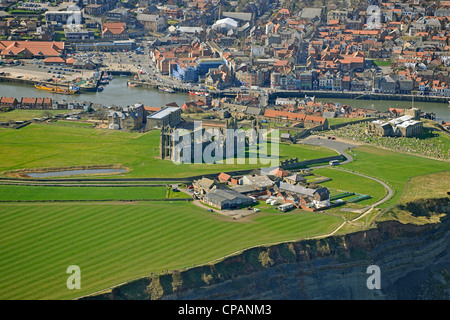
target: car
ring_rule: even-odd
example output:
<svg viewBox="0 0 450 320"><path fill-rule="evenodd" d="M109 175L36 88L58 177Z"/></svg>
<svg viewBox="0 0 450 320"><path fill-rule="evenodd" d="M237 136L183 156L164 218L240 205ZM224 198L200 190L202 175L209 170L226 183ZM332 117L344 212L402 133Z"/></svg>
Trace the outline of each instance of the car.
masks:
<svg viewBox="0 0 450 320"><path fill-rule="evenodd" d="M335 140L336 138L335 137L331 137L331 140Z"/></svg>
<svg viewBox="0 0 450 320"><path fill-rule="evenodd" d="M211 209L207 209L208 212L215 212Z"/></svg>
<svg viewBox="0 0 450 320"><path fill-rule="evenodd" d="M51 73L51 70L48 70L47 73Z"/></svg>

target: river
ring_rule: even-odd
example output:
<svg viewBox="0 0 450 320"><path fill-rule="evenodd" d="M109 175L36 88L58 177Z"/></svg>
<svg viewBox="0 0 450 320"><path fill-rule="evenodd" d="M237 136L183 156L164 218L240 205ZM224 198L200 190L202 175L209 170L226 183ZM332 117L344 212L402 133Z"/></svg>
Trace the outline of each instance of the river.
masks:
<svg viewBox="0 0 450 320"><path fill-rule="evenodd" d="M50 97L53 99L63 99L69 101L90 101L94 103L100 103L106 106L112 105L127 106L140 102L147 106L162 106L169 103L174 102L181 106L184 102L188 100L188 94L184 93L164 93L155 89L134 87L127 86L127 81L133 78L116 76L109 84L105 85L103 92L84 92L80 94L72 95L66 95L56 94L36 89L32 86L18 83L0 82L0 96L14 97L18 99L22 97Z"/></svg>
<svg viewBox="0 0 450 320"><path fill-rule="evenodd" d="M164 93L154 89L131 87L127 87L127 81L132 78L116 76L106 87L103 92L90 92L74 95L65 95L53 94L49 92L38 90L31 86L22 84L3 82L0 83L0 96L14 97L18 99L22 97L50 97L54 99L64 99L70 101L89 101L106 105L116 105L125 106L140 102L147 106L162 106L168 103L175 102L180 106L189 99L188 94L182 93ZM399 108L410 108L412 104L408 101L374 100L366 100L317 98L318 101L327 102L331 101L336 103L347 104L353 107L375 109L381 111L385 111L392 107ZM436 114L436 120L450 122L450 109L447 104L443 103L419 102L414 102L414 106L419 108L425 112L431 112Z"/></svg>
<svg viewBox="0 0 450 320"><path fill-rule="evenodd" d="M390 108L411 108L413 102L409 101L379 100L344 99L315 98L317 101L326 102L331 102L345 104L349 105L352 107L367 109L374 109L380 111L386 111ZM423 102L419 102L415 101L414 106L421 109L422 112L436 113L436 121L440 122L443 120L450 123L450 109L449 104L443 103Z"/></svg>

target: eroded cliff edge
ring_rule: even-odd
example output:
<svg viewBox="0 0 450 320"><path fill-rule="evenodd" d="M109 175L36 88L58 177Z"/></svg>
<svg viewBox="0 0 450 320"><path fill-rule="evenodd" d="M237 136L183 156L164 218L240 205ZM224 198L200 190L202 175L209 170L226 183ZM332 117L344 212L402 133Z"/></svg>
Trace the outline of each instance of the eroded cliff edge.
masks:
<svg viewBox="0 0 450 320"><path fill-rule="evenodd" d="M185 271L177 271L156 277L143 278L114 288L110 292L83 298L84 299L287 299L450 299L450 220L447 214L440 223L422 225L402 224L396 221L380 222L375 229L321 239L307 240L264 247L253 248L214 264L196 267ZM381 271L381 289L368 290L366 283L369 276L366 269L370 265L378 265ZM444 213L450 213L449 198L433 201L434 210Z"/></svg>

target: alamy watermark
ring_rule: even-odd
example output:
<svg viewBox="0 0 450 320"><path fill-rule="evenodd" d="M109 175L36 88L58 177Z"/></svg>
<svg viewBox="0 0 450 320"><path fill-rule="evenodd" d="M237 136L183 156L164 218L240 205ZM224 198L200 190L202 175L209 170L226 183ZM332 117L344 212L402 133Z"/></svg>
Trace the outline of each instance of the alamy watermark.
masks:
<svg viewBox="0 0 450 320"><path fill-rule="evenodd" d="M75 265L69 265L66 271L67 274L71 274L68 278L66 282L66 284L67 288L71 290L76 289L81 289L81 271L79 266Z"/></svg>
<svg viewBox="0 0 450 320"><path fill-rule="evenodd" d="M375 265L369 265L366 271L367 274L371 274L368 278L366 282L367 288L371 290L376 289L381 289L381 271L379 266Z"/></svg>
<svg viewBox="0 0 450 320"><path fill-rule="evenodd" d="M375 5L369 5L366 11L367 15L367 25L369 29L380 29L381 27L381 11L379 6Z"/></svg>
<svg viewBox="0 0 450 320"><path fill-rule="evenodd" d="M69 15L67 20L66 22L67 28L71 29L73 31L80 29L82 24L82 20L81 9L76 5L72 6L68 6L67 11L72 11L71 15Z"/></svg>
<svg viewBox="0 0 450 320"><path fill-rule="evenodd" d="M279 129L268 130L263 128L257 129L252 128L248 130L227 128L228 129L208 128L203 128L201 121L194 121L194 130L178 129L174 130L171 134L171 139L173 146L171 157L172 161L176 164L186 163L191 164L259 164L263 166L274 167L279 166ZM268 138L270 133L270 141Z"/></svg>

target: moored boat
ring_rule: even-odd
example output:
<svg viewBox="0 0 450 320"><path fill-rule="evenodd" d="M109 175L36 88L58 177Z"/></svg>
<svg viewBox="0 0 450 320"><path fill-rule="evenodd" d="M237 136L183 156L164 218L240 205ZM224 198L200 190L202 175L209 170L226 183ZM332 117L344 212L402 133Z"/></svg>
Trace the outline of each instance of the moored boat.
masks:
<svg viewBox="0 0 450 320"><path fill-rule="evenodd" d="M40 84L35 84L35 88L42 90L44 90L49 91L53 93L64 94L74 94L80 91L78 87L70 87L67 89L58 87L58 86L53 87Z"/></svg>
<svg viewBox="0 0 450 320"><path fill-rule="evenodd" d="M190 96L191 95L200 96L208 96L209 94L205 92L197 92L189 91Z"/></svg>
<svg viewBox="0 0 450 320"><path fill-rule="evenodd" d="M127 84L129 87L142 87L142 85L131 81L128 81Z"/></svg>
<svg viewBox="0 0 450 320"><path fill-rule="evenodd" d="M107 80L112 80L113 78L113 76L107 73L104 75L103 75L102 79Z"/></svg>
<svg viewBox="0 0 450 320"><path fill-rule="evenodd" d="M175 90L171 88L165 87L159 87L158 89L163 92L170 93L175 93Z"/></svg>

